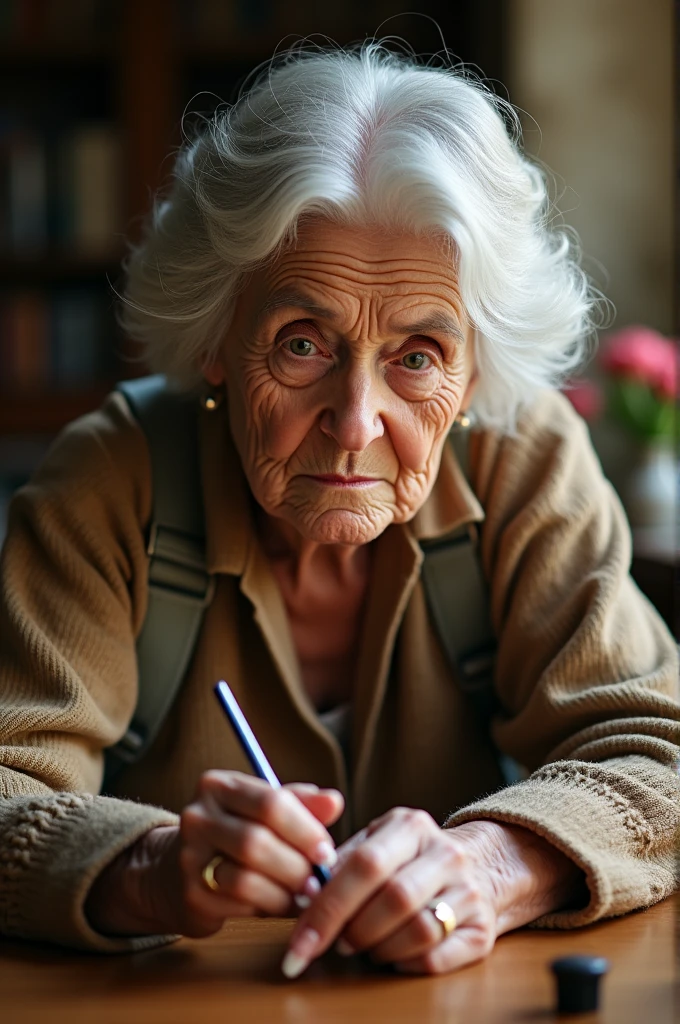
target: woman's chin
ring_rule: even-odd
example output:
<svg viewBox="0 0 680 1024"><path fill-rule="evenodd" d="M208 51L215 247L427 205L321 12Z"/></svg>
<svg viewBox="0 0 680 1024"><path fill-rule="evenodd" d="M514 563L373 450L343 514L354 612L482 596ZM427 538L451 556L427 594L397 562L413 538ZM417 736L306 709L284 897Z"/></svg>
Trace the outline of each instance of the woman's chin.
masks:
<svg viewBox="0 0 680 1024"><path fill-rule="evenodd" d="M357 511L341 510L333 509L305 518L296 524L301 533L308 539L318 543L333 544L360 545L369 543L377 538L393 520L387 509L376 510L372 515Z"/></svg>

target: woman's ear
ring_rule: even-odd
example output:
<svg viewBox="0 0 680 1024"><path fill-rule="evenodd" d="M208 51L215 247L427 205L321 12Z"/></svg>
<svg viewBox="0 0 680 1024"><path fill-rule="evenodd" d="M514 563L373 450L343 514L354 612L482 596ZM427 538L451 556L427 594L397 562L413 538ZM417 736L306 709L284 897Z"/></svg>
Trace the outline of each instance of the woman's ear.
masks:
<svg viewBox="0 0 680 1024"><path fill-rule="evenodd" d="M461 412L469 411L474 394L478 383L479 377L476 367L466 387L460 407Z"/></svg>
<svg viewBox="0 0 680 1024"><path fill-rule="evenodd" d="M466 358L466 370L468 377L468 382L461 402L460 409L463 412L467 411L470 407L474 393L478 385L479 375L476 358L476 347L477 333L475 328L471 328L467 338L465 358Z"/></svg>
<svg viewBox="0 0 680 1024"><path fill-rule="evenodd" d="M204 357L200 362L200 371L205 380L213 387L217 387L225 382L225 371L219 359L218 355L210 357Z"/></svg>

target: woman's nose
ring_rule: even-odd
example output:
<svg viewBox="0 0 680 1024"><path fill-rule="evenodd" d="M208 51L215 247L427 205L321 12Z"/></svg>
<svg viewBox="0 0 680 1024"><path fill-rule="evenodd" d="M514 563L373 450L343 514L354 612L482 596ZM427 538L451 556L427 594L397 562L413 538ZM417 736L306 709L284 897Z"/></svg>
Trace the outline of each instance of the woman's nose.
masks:
<svg viewBox="0 0 680 1024"><path fill-rule="evenodd" d="M333 382L334 390L331 400L322 415L320 422L321 430L328 436L332 437L343 451L358 453L363 451L377 438L382 437L385 431L379 401L379 388L369 373L362 371L354 371L348 373L342 383L336 378Z"/></svg>

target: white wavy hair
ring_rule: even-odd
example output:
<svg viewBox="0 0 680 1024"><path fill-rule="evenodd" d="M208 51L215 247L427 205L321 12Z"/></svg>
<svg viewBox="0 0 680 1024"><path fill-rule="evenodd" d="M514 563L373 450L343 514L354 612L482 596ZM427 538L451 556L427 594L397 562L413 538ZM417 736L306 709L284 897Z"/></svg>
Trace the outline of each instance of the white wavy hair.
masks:
<svg viewBox="0 0 680 1024"><path fill-rule="evenodd" d="M513 433L519 409L542 387L558 387L587 356L600 297L580 266L577 238L567 227L554 225L545 172L521 153L519 119L511 105L462 68L422 66L413 57L394 54L374 40L353 48L290 52L264 69L232 107L222 103L179 148L167 193L156 196L138 246L130 244L123 265L126 277L117 319L128 336L141 342L145 362L189 391L201 382L200 362L215 353L224 338L245 273L271 260L295 239L299 217L315 213L342 223L442 234L452 241L441 257L455 261L462 300L474 328L479 381L473 407L481 425Z"/></svg>

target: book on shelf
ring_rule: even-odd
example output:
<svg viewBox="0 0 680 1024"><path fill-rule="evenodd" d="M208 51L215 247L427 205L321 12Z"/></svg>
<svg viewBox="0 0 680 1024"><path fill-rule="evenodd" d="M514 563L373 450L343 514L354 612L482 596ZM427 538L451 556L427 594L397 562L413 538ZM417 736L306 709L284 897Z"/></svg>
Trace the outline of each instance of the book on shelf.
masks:
<svg viewBox="0 0 680 1024"><path fill-rule="evenodd" d="M61 243L85 255L102 256L116 249L115 234L121 230L120 183L122 178L118 136L116 130L107 124L81 124L72 129L60 148L61 192L63 219L61 223Z"/></svg>
<svg viewBox="0 0 680 1024"><path fill-rule="evenodd" d="M122 175L119 133L115 126L106 122L83 122L68 126L58 133L48 126L42 127L28 124L6 116L0 123L0 250L10 256L39 256L50 248L86 259L104 259L118 251L122 219L121 179Z"/></svg>
<svg viewBox="0 0 680 1024"><path fill-rule="evenodd" d="M49 379L49 311L40 293L23 292L16 295L2 309L0 344L0 378L3 390L17 390L21 391L38 390L46 386Z"/></svg>
<svg viewBox="0 0 680 1024"><path fill-rule="evenodd" d="M65 292L54 299L50 361L52 378L60 385L79 386L95 383L103 364L102 312L100 296L89 293L73 293Z"/></svg>
<svg viewBox="0 0 680 1024"><path fill-rule="evenodd" d="M25 290L0 297L0 392L37 392L53 386L65 389L75 389L91 386L103 379L111 379L116 369L113 317L108 296L92 288L73 288L51 294L34 290Z"/></svg>
<svg viewBox="0 0 680 1024"><path fill-rule="evenodd" d="M42 250L48 243L47 173L43 142L36 133L26 129L19 128L9 132L5 137L2 154L6 159L6 173L2 175L7 197L6 214L2 221L6 227L8 246L18 246L25 249Z"/></svg>

